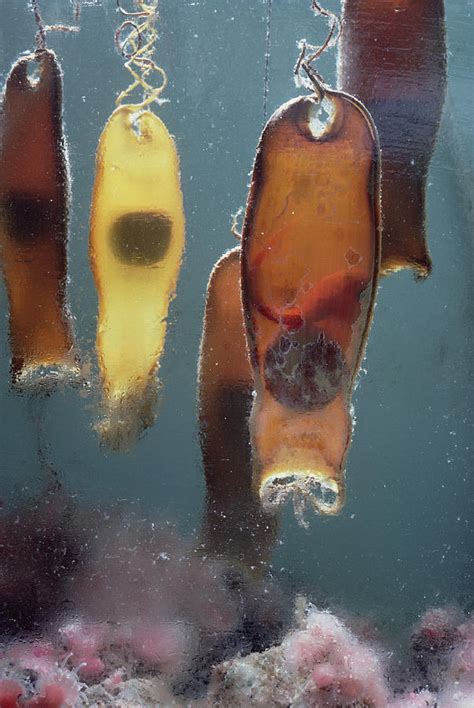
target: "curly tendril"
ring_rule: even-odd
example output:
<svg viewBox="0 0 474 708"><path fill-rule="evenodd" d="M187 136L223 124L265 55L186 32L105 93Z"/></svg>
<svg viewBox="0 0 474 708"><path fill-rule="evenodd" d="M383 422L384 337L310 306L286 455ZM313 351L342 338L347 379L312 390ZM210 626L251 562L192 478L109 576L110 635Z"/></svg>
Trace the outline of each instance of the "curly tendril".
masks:
<svg viewBox="0 0 474 708"><path fill-rule="evenodd" d="M123 8L120 0L116 0L119 12L126 18L115 32L115 44L117 49L124 58L126 67L133 79L129 86L119 94L116 100L118 106L137 89L141 87L143 91L143 100L136 105L139 110L157 100L166 87L167 83L167 77L165 71L154 60L155 45L158 34L156 27L158 16L158 0L149 0L136 2L137 11L130 11ZM161 82L157 87L150 78L154 74L159 74Z"/></svg>

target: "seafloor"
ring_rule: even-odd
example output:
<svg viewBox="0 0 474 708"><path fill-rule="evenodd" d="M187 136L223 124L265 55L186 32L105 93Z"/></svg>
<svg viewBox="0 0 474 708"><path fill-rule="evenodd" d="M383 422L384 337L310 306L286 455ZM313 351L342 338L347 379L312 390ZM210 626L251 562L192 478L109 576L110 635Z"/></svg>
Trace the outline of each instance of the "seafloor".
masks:
<svg viewBox="0 0 474 708"><path fill-rule="evenodd" d="M210 557L196 539L183 539L171 525L160 525L118 509L80 511L59 491L3 513L0 531L0 708L90 706L243 706L310 708L351 707L473 708L474 704L474 620L457 606L428 609L406 633L405 645L390 646L392 640L374 620L345 613L344 618L280 587L266 570L251 571L234 559Z"/></svg>

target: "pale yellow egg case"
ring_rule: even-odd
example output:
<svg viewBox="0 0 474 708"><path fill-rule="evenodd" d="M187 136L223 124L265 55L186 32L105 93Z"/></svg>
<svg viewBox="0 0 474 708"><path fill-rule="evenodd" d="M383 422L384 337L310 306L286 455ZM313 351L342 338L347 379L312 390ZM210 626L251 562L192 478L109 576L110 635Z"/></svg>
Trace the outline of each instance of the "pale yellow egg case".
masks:
<svg viewBox="0 0 474 708"><path fill-rule="evenodd" d="M133 444L143 430L153 424L157 387L156 374L164 346L169 305L174 296L183 253L185 225L178 156L174 140L161 119L151 112L132 105L125 105L117 108L108 121L101 136L97 152L96 174L91 209L90 258L99 298L97 338L98 361L103 384L104 416L98 427L104 442L114 448L126 448Z"/></svg>

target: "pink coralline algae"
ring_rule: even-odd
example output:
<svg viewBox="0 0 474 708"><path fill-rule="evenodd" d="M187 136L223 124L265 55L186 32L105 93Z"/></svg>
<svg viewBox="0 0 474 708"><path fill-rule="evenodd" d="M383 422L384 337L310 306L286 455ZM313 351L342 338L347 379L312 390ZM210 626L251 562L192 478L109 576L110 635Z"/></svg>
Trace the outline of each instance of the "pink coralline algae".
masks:
<svg viewBox="0 0 474 708"><path fill-rule="evenodd" d="M153 666L159 665L163 670L168 664L173 663L174 658L184 655L188 642L186 634L184 630L179 624L170 622L166 624L160 624L156 623L150 627L142 626L138 626L134 627L130 634L128 642L134 654L146 664Z"/></svg>
<svg viewBox="0 0 474 708"><path fill-rule="evenodd" d="M148 689L168 696L170 685L194 683L203 694L213 664L245 647L253 648L253 635L266 636L267 626L281 622L282 613L277 613L266 582L254 586L244 573L221 561L207 557L193 539L181 539L170 524L159 525L119 509L78 514L59 503L50 505L44 515L35 508L31 515L25 507L18 512L19 526L33 546L40 545L39 529L50 528L48 550L31 570L29 555L24 547L14 555L12 543L0 549L0 562L3 572L0 582L0 602L5 618L0 617L0 707L38 706L60 708L82 701L85 705L93 688L104 705L109 705L103 695L140 695L141 681L147 680ZM74 563L68 566L55 586L56 568L68 547L69 529L79 530L80 547L73 548ZM36 607L33 590L16 599L15 587L25 581L32 589L36 575L41 589ZM13 515L2 525L4 536L19 542L23 535L16 529ZM65 532L54 535L59 526Z"/></svg>
<svg viewBox="0 0 474 708"><path fill-rule="evenodd" d="M60 657L60 651L50 642L42 642L34 641L32 642L18 641L10 644L6 652L6 658L22 670L29 670L41 675L47 675L57 668L57 663Z"/></svg>
<svg viewBox="0 0 474 708"><path fill-rule="evenodd" d="M38 676L34 686L29 678L25 676L16 679L8 678L0 679L0 708L73 708L78 705L81 685L73 673L56 665L53 669Z"/></svg>
<svg viewBox="0 0 474 708"><path fill-rule="evenodd" d="M432 651L438 651L449 647L456 639L458 635L458 626L462 618L459 608L453 607L447 607L445 608L431 608L424 613L419 622L414 628L413 637L413 643L422 647L428 648Z"/></svg>
<svg viewBox="0 0 474 708"><path fill-rule="evenodd" d="M227 662L216 668L211 684L210 705L236 705L313 707L318 708L355 705L385 708L389 703L391 696L384 673L384 657L368 644L360 640L338 619L330 613L309 606L301 627L288 635L280 646L271 648L263 653Z"/></svg>
<svg viewBox="0 0 474 708"><path fill-rule="evenodd" d="M451 609L428 610L413 630L412 643L415 653L429 645L419 639L431 637L430 650L420 672L415 668L405 688L398 686L398 695L394 694L390 653L375 643L359 637L332 613L300 604L296 616L298 627L288 633L281 643L264 651L236 657L215 666L207 693L194 700L174 695L170 688L173 677L166 662L182 651L187 637L179 624L129 624L126 628L116 624L73 620L60 627L52 641L13 642L6 647L0 659L0 708L65 708L79 706L121 706L125 708L158 705L205 708L239 706L266 708L471 708L474 704L474 621ZM133 669L138 659L142 662L138 675Z"/></svg>
<svg viewBox="0 0 474 708"><path fill-rule="evenodd" d="M471 619L460 625L457 629L459 640L453 651L449 669L450 674L455 681L461 679L468 680L474 684L474 620Z"/></svg>
<svg viewBox="0 0 474 708"><path fill-rule="evenodd" d="M36 687L36 692L34 696L24 704L28 707L45 708L67 708L76 706L79 698L80 686L76 678L71 672L62 669L58 669L47 676L40 678Z"/></svg>
<svg viewBox="0 0 474 708"><path fill-rule="evenodd" d="M283 644L283 649L287 670L302 682L301 698L308 705L330 706L358 701L362 701L365 705L382 706L388 703L389 692L385 678L382 659L370 646L358 640L347 627L332 614L311 609L308 614L305 628L290 635Z"/></svg>
<svg viewBox="0 0 474 708"><path fill-rule="evenodd" d="M470 619L457 628L459 640L452 650L448 667L446 684L440 693L438 703L438 708L472 708L474 704L474 620Z"/></svg>
<svg viewBox="0 0 474 708"><path fill-rule="evenodd" d="M1 708L16 708L20 705L19 702L24 693L24 689L21 683L12 679L5 678L0 680L0 704Z"/></svg>
<svg viewBox="0 0 474 708"><path fill-rule="evenodd" d="M10 672L18 677L14 680L7 678L0 680L0 708L18 708L22 706L42 708L68 708L76 705L78 699L81 686L76 674L64 668L64 653L59 647L55 647L49 642L34 642L18 641L10 645L5 652L2 663L8 668L4 669L0 668L0 674ZM36 679L32 682L31 674L35 675ZM10 690L10 699L6 694Z"/></svg>
<svg viewBox="0 0 474 708"><path fill-rule="evenodd" d="M200 706L253 706L267 708L474 708L474 622L455 607L429 609L413 629L405 660L382 648L375 624L350 616L346 622L299 599L294 628L282 638L290 605L267 578L257 581L235 566L206 556L193 539L182 540L169 524L161 526L118 509L76 515L60 498L50 500L46 506L18 512L18 525L11 514L0 526L0 606L0 708L64 708L79 706ZM26 548L39 546L45 528L48 543L30 558Z"/></svg>
<svg viewBox="0 0 474 708"><path fill-rule="evenodd" d="M83 699L89 687L101 685L106 692L128 691L126 686L135 675L153 674L160 677L160 696L165 682L172 683L173 678L191 670L192 664L212 647L212 656L220 660L226 637L239 626L241 609L237 594L229 588L226 575L228 569L225 564L202 556L192 540L182 540L169 525L159 527L151 522L117 513L109 516L101 527L97 514L92 518L94 530L77 561L75 572L65 579L61 589L67 614L59 611L32 631L24 627L16 635L7 631L0 639L0 707L39 706L46 708L63 708Z"/></svg>
<svg viewBox="0 0 474 708"><path fill-rule="evenodd" d="M105 672L105 666L98 653L106 648L108 637L108 629L105 624L93 623L87 623L77 621L67 624L60 628L59 632L64 645L68 652L68 661L76 670L81 679L94 679L99 677Z"/></svg>
<svg viewBox="0 0 474 708"><path fill-rule="evenodd" d="M281 644L261 653L233 659L216 667L212 678L207 706L248 706L284 708L448 708L472 708L474 704L474 624L472 620L456 625L460 618L460 611L448 609L431 610L424 615L414 631L413 642L419 645L420 636L431 639L429 659L434 662L428 673L435 675L436 689L427 686L423 673L411 677L411 681L418 684L416 689L395 695L391 686L390 655L379 647L360 639L340 620L328 611L320 611L309 605L298 629L290 632ZM440 652L444 660L440 661Z"/></svg>

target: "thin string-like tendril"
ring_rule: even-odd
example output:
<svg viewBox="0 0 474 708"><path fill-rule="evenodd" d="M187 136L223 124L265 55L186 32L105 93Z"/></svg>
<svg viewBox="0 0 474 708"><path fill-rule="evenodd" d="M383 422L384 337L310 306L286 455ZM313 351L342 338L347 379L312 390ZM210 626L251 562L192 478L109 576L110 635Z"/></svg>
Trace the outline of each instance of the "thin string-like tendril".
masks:
<svg viewBox="0 0 474 708"><path fill-rule="evenodd" d="M242 219L244 211L244 209L241 205L235 213L231 214L231 225L230 230L236 239L240 241L242 240L242 233L241 226L239 229L239 223Z"/></svg>
<svg viewBox="0 0 474 708"><path fill-rule="evenodd" d="M318 99L321 100L325 95L324 81L321 75L316 71L312 65L327 49L335 46L339 38L341 30L341 22L339 16L321 6L317 0L312 0L311 4L311 8L315 15L320 15L326 18L329 24L329 32L323 44L319 46L311 45L304 38L298 42L300 53L294 69L295 76L299 77L303 69L309 81L311 86L314 90Z"/></svg>
<svg viewBox="0 0 474 708"><path fill-rule="evenodd" d="M263 120L266 121L267 115L267 108L269 88L269 69L271 45L271 28L272 6L272 0L267 0L267 17L266 26L265 49L265 58L264 81Z"/></svg>
<svg viewBox="0 0 474 708"><path fill-rule="evenodd" d="M45 49L46 45L46 36L48 32L56 32L54 31L75 33L79 32L80 28L81 5L84 4L84 0L74 0L73 5L73 15L75 24L71 25L55 24L51 25L45 24L39 6L39 0L31 0L31 3L35 19L38 29L36 35L36 51L39 52Z"/></svg>
<svg viewBox="0 0 474 708"><path fill-rule="evenodd" d="M120 105L132 92L141 87L143 91L143 98L141 102L134 104L140 110L157 100L167 85L167 76L163 68L156 63L153 58L157 36L156 24L158 17L158 0L143 0L136 3L137 11L127 11L121 5L121 1L117 0L117 7L121 14L128 18L120 25L115 34L115 43L118 50L126 60L125 66L131 75L133 80L127 88L119 94L115 104ZM161 84L157 86L149 82L148 77L152 73L158 73L161 78ZM129 28L126 38L122 40L123 32Z"/></svg>
<svg viewBox="0 0 474 708"><path fill-rule="evenodd" d="M58 472L51 461L49 455L49 448L46 437L45 428L45 423L46 403L49 397L48 393L42 393L29 397L28 406L28 412L34 428L38 467L42 476L42 481L44 485L44 491L53 492L59 492L61 489L61 481Z"/></svg>

